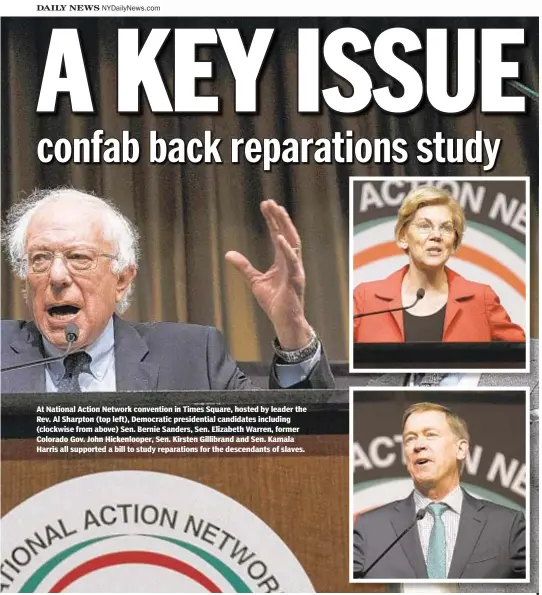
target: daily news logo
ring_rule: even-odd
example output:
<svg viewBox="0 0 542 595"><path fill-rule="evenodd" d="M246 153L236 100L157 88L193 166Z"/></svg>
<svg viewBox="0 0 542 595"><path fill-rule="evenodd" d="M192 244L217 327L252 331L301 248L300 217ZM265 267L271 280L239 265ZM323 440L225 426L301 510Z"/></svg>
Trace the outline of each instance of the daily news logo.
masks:
<svg viewBox="0 0 542 595"><path fill-rule="evenodd" d="M235 592L239 593L314 592L311 582L293 554L277 535L260 519L234 500L206 486L183 478L153 472L122 471L88 475L58 484L32 497L8 513L2 521L2 539L1 592L156 592Z"/></svg>
<svg viewBox="0 0 542 595"><path fill-rule="evenodd" d="M37 4L36 7L38 12L64 12L68 11L71 12L75 11L79 12L94 11L100 11L100 5L96 4L71 4L67 5L61 4Z"/></svg>

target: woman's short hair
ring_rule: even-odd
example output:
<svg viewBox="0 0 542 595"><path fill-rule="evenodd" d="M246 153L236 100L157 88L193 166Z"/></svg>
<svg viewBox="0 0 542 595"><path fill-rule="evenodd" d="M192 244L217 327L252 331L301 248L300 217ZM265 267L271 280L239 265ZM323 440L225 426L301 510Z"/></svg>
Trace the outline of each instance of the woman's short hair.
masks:
<svg viewBox="0 0 542 595"><path fill-rule="evenodd" d="M461 243L465 228L466 222L463 210L459 203L447 192L436 187L427 185L417 187L410 191L404 199L399 210L395 230L395 237L398 242L405 230L413 219L417 210L427 206L440 205L447 206L450 210L455 231L455 239L454 248L458 248Z"/></svg>

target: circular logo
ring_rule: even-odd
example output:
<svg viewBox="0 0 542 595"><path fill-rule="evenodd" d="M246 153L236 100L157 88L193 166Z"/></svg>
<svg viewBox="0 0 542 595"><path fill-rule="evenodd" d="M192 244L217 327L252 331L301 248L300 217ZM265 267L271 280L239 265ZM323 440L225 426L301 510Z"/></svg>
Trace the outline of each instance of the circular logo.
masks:
<svg viewBox="0 0 542 595"><path fill-rule="evenodd" d="M115 471L84 476L58 484L35 495L12 510L2 519L2 545L3 555L1 580L3 592L191 592L229 593L272 592L314 592L311 582L293 554L280 538L260 519L242 505L214 489L184 478L159 473L138 471Z"/></svg>

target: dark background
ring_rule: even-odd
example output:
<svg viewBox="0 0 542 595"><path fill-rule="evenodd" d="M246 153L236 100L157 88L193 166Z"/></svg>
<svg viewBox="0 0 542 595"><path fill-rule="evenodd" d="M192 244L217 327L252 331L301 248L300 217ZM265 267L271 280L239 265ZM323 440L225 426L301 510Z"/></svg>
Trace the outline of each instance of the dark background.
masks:
<svg viewBox="0 0 542 595"><path fill-rule="evenodd" d="M215 325L224 331L233 356L240 361L270 360L273 330L235 269L224 262L224 255L230 248L245 253L258 269L270 265L272 250L259 209L260 200L272 198L288 208L302 237L307 278L307 317L322 337L332 361L348 359L348 179L350 175L470 176L487 175L479 165L420 164L413 156L406 164L278 165L265 174L259 164L149 165L144 141L138 164L41 164L35 150L40 139L91 137L93 130L103 128L106 136L120 138L122 130L130 130L130 136L145 140L152 129L164 138L203 136L206 129L228 146L230 137L331 137L335 131L353 130L356 137L405 138L412 147L420 137L429 137L439 130L447 137L472 137L477 129L489 137L504 139L498 163L489 176L530 176L533 205L538 195L538 104L528 99L526 115L482 115L477 104L464 114L447 117L424 102L415 112L402 116L391 115L374 106L360 114L342 115L323 107L320 115L297 114L297 61L296 32L299 27L321 27L321 44L329 32L341 27L360 27L373 41L381 31L398 25L416 31L425 47L425 28L446 27L451 33L460 27L526 27L526 45L505 51L505 59L521 62L521 82L538 90L538 18L493 19L321 18L286 19L104 18L65 19L55 18L2 19L2 217L11 205L33 189L69 185L110 198L136 223L141 233L142 259L132 306L125 316L130 320L184 321ZM255 27L274 27L275 36L260 78L259 115L234 114L233 78L220 46L201 48L200 59L215 61L214 80L201 82L201 94L218 94L222 99L221 115L160 115L151 113L143 93L141 114L121 115L116 113L117 28L138 26L142 44L150 28L240 27L249 42ZM96 109L95 115L73 115L67 95L60 97L55 115L39 115L35 112L52 28L73 27L78 28ZM27 314L21 295L21 285L2 260L2 318L24 318ZM157 61L169 89L173 88L174 65L172 33ZM392 82L375 64L370 51L358 56L377 86ZM533 252L531 287L533 292L531 329L537 330L537 254ZM339 84L344 93L351 92L349 85L326 67L322 69L321 88ZM407 61L423 73L426 56L424 50L409 54ZM533 212L531 236L533 247L538 247L538 221Z"/></svg>
<svg viewBox="0 0 542 595"><path fill-rule="evenodd" d="M525 464L527 424L525 391L438 391L425 390L421 391L354 391L353 440L359 443L366 454L369 445L375 437L401 435L401 422L404 411L411 405L418 402L433 402L449 408L465 420L469 431L471 456L475 446L482 446L482 451L478 472L473 476L465 469L461 477L462 483L471 484L503 496L525 507L525 498L500 483L498 472L494 481L487 481L487 475L496 453L503 453L510 468L512 459L516 459L519 463L514 473L514 478L521 465ZM393 465L383 468L364 469L358 466L354 471L354 484L387 478L409 477L406 468L398 455ZM400 453L400 444L389 451ZM385 447L380 453L383 457L388 451ZM529 484L529 466L525 482Z"/></svg>

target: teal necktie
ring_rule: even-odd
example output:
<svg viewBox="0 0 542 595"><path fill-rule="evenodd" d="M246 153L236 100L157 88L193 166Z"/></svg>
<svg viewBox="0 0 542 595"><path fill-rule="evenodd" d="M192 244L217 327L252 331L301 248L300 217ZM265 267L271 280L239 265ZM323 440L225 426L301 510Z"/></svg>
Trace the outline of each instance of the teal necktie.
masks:
<svg viewBox="0 0 542 595"><path fill-rule="evenodd" d="M432 503L427 506L427 510L433 517L434 521L429 540L429 544L427 558L427 568L428 578L437 579L441 579L446 578L446 537L444 524L441 517L443 513L448 507L445 503Z"/></svg>

